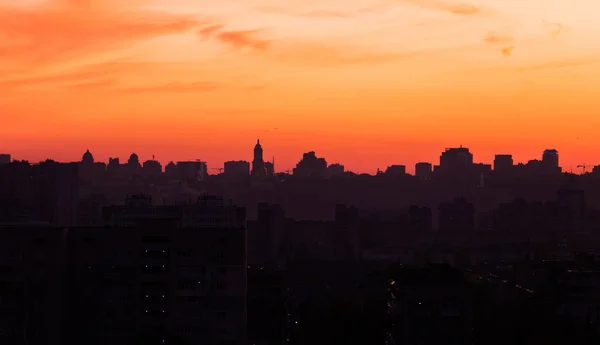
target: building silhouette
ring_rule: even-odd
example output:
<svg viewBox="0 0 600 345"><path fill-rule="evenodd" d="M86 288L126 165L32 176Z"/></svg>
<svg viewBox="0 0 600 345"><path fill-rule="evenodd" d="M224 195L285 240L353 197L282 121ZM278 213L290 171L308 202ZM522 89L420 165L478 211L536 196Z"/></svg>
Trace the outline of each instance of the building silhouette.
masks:
<svg viewBox="0 0 600 345"><path fill-rule="evenodd" d="M493 167L494 171L498 173L503 175L511 173L513 170L514 164L512 155L508 154L496 154L494 160Z"/></svg>
<svg viewBox="0 0 600 345"><path fill-rule="evenodd" d="M266 170L265 163L263 157L263 150L259 139L257 139L257 142L254 148L253 154L252 169L251 174L255 177L266 177Z"/></svg>
<svg viewBox="0 0 600 345"><path fill-rule="evenodd" d="M105 224L101 226L71 228L69 232L67 245L68 259L68 295L67 321L70 326L66 344L132 344L140 333L153 331L161 342L175 336L191 344L244 344L246 337L246 251L245 208L225 203L223 199L211 196L200 197L196 202L173 205L154 205L150 197L139 195L128 198L125 205L110 206L103 209Z"/></svg>
<svg viewBox="0 0 600 345"><path fill-rule="evenodd" d="M345 172L345 166L338 163L334 163L334 164L329 165L327 169L327 175L330 177L334 177L343 175Z"/></svg>
<svg viewBox="0 0 600 345"><path fill-rule="evenodd" d="M439 166L437 172L444 174L463 174L467 171L471 170L473 163L473 154L466 148L461 146L458 148L448 148L441 154Z"/></svg>
<svg viewBox="0 0 600 345"><path fill-rule="evenodd" d="M153 157L151 160L147 160L143 163L142 170L144 175L147 176L159 176L163 173L162 165L157 161Z"/></svg>
<svg viewBox="0 0 600 345"><path fill-rule="evenodd" d="M224 170L223 172L226 177L231 178L242 178L250 176L250 163L246 161L226 161L224 164Z"/></svg>
<svg viewBox="0 0 600 345"><path fill-rule="evenodd" d="M11 161L11 155L9 154L0 154L0 164L9 164Z"/></svg>
<svg viewBox="0 0 600 345"><path fill-rule="evenodd" d="M432 164L427 162L419 162L415 164L415 176L421 178L425 179L431 177L432 171Z"/></svg>
<svg viewBox="0 0 600 345"><path fill-rule="evenodd" d="M390 176L402 176L406 175L406 167L403 165L390 165L392 166L388 166L385 172L385 175Z"/></svg>
<svg viewBox="0 0 600 345"><path fill-rule="evenodd" d="M326 176L327 170L327 161L323 158L318 158L313 150L304 154L302 159L296 166L293 170L293 175L300 177L322 177Z"/></svg>
<svg viewBox="0 0 600 345"><path fill-rule="evenodd" d="M543 168L546 172L551 173L560 173L561 169L559 165L559 155L557 150L555 149L547 149L543 152L542 157L542 162Z"/></svg>

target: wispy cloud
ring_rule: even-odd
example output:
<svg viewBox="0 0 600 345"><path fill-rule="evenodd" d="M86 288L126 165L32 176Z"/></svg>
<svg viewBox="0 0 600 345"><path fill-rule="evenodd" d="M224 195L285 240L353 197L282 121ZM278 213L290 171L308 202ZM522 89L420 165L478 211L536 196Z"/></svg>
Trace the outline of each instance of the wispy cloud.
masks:
<svg viewBox="0 0 600 345"><path fill-rule="evenodd" d="M203 81L186 82L176 81L161 82L161 80L177 77L170 77L168 71L179 64L151 62L121 61L113 61L103 63L91 64L66 72L18 78L0 79L0 90L15 90L40 89L94 91L103 91L121 93L168 92L210 91L225 88L224 84L209 80ZM137 86L126 86L122 79L132 74L137 74L152 71L159 71L165 69L165 77Z"/></svg>
<svg viewBox="0 0 600 345"><path fill-rule="evenodd" d="M262 51L267 50L271 42L270 40L259 38L258 36L262 30L240 30L230 31L226 30L224 25L211 25L200 28L197 33L202 37L207 38L213 38L223 43L238 49L248 48L253 50Z"/></svg>
<svg viewBox="0 0 600 345"><path fill-rule="evenodd" d="M367 14L376 13L388 7L377 3L377 5L363 7L355 9L305 9L289 8L281 6L262 6L255 8L259 11L267 13L279 14L282 15L306 18L325 19L333 19L337 18L339 19L352 18L360 15Z"/></svg>
<svg viewBox="0 0 600 345"><path fill-rule="evenodd" d="M428 9L441 11L460 16L484 16L497 14L497 11L491 8L475 6L475 5L467 3L462 3L448 2L441 0L398 0L396 1Z"/></svg>
<svg viewBox="0 0 600 345"><path fill-rule="evenodd" d="M510 35L506 34L500 34L496 32L489 32L484 36L483 41L490 44L511 44L514 42L514 38Z"/></svg>
<svg viewBox="0 0 600 345"><path fill-rule="evenodd" d="M163 35L188 31L199 24L198 19L191 16L178 15L160 12L123 11L119 7L111 8L105 6L111 2L97 2L105 5L98 10L80 10L79 6L92 6L94 2L68 0L62 5L22 8L0 8L0 62L22 64L27 63L39 65L82 56L127 46L133 42Z"/></svg>
<svg viewBox="0 0 600 345"><path fill-rule="evenodd" d="M576 67L589 65L600 64L600 56L594 56L590 57L574 59L557 60L538 64L534 64L522 67L522 69L527 70L538 70L555 69Z"/></svg>
<svg viewBox="0 0 600 345"><path fill-rule="evenodd" d="M393 63L401 61L405 61L417 58L430 57L441 54L463 50L476 47L476 45L466 45L462 46L437 48L417 50L395 51L383 51L377 52L366 48L348 45L335 45L318 42L289 42L286 44L273 45L271 55L280 62L286 62L318 66L329 66L333 67L337 66L362 65Z"/></svg>
<svg viewBox="0 0 600 345"><path fill-rule="evenodd" d="M509 47L505 47L500 50L503 56L508 57L512 56L512 53L514 49L514 46L507 46Z"/></svg>
<svg viewBox="0 0 600 345"><path fill-rule="evenodd" d="M122 88L115 91L125 93L154 93L152 92L160 93L171 92L175 93L190 92L207 92L219 90L228 87L225 85L217 82L200 81L196 82L192 82L188 83L184 82L174 82L156 85L148 85L133 87Z"/></svg>

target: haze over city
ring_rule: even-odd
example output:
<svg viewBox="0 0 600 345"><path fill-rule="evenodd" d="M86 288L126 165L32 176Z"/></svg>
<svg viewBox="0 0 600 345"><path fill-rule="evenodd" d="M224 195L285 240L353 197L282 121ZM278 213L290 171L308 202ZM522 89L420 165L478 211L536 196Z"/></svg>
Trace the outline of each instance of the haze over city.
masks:
<svg viewBox="0 0 600 345"><path fill-rule="evenodd" d="M265 157L276 156L280 169L292 168L304 152L313 150L331 162L341 161L349 170L372 173L396 162L412 167L416 161L435 161L443 147L469 146L477 160L490 163L495 153L511 153L517 162L539 157L544 148L557 148L561 153L561 165L568 171L592 160L600 146L594 131L599 123L598 90L593 88L599 75L600 50L592 44L600 38L594 10L599 5L591 0L569 1L444 1L430 0L340 1L222 0L216 3L202 0L136 1L94 0L26 1L0 0L0 111L2 119L0 147L18 159L74 161L88 148L102 161L136 152L143 160L154 156L165 165L169 160L202 159L214 167L229 159L247 159L250 154L248 144L260 137L266 146Z"/></svg>

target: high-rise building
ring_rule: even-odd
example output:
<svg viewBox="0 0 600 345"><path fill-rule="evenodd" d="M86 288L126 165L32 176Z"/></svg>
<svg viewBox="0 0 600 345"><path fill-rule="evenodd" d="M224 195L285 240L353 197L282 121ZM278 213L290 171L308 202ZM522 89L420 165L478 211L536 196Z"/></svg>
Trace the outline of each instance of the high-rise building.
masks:
<svg viewBox="0 0 600 345"><path fill-rule="evenodd" d="M0 164L9 164L11 161L11 155L9 154L0 154Z"/></svg>
<svg viewBox="0 0 600 345"><path fill-rule="evenodd" d="M500 174L506 174L511 172L513 168L514 164L512 155L508 154L496 154L494 160L494 171Z"/></svg>
<svg viewBox="0 0 600 345"><path fill-rule="evenodd" d="M561 172L561 168L559 166L559 155L557 150L555 149L546 149L543 153L542 158L542 162L543 168L545 172L552 173L557 173Z"/></svg>
<svg viewBox="0 0 600 345"><path fill-rule="evenodd" d="M454 174L458 173L461 174L465 172L465 169L471 169L473 162L473 154L466 148L461 146L458 148L448 148L441 154L440 159L439 171L445 174L447 173Z"/></svg>
<svg viewBox="0 0 600 345"><path fill-rule="evenodd" d="M293 175L301 177L322 177L326 176L327 170L327 162L325 158L321 158L317 157L315 151L311 151L303 154L302 159L296 166L293 170Z"/></svg>
<svg viewBox="0 0 600 345"><path fill-rule="evenodd" d="M63 306L65 296L64 276L66 264L65 253L67 230L50 226L46 224L33 222L0 224L0 279L2 287L0 291L0 344L64 344L63 330L64 310Z"/></svg>
<svg viewBox="0 0 600 345"><path fill-rule="evenodd" d="M231 178L235 178L239 177L241 178L249 176L250 172L250 163L246 161L228 161L224 163L224 170L223 172L226 177Z"/></svg>
<svg viewBox="0 0 600 345"><path fill-rule="evenodd" d="M246 288L247 277L245 208L225 203L220 197L202 196L196 202L177 205L153 205L151 198L144 196L134 196L127 200L126 205L103 208L106 225L99 227L77 228L70 230L68 250L70 266L68 281L70 302L68 306L70 337L68 344L132 344L146 333L172 344L174 338L190 344L244 344L246 339Z"/></svg>
<svg viewBox="0 0 600 345"><path fill-rule="evenodd" d="M432 164L427 162L419 162L415 164L415 176L421 178L428 178L431 176L432 172Z"/></svg>

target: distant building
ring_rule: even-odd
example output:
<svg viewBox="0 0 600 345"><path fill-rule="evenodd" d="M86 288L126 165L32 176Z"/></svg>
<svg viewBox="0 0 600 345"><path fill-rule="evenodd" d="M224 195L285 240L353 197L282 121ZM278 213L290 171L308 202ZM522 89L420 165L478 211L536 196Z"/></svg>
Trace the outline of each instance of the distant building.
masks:
<svg viewBox="0 0 600 345"><path fill-rule="evenodd" d="M493 166L494 171L500 174L508 174L512 172L513 170L514 164L512 155L508 154L497 154L499 155L495 155L494 162L494 168Z"/></svg>
<svg viewBox="0 0 600 345"><path fill-rule="evenodd" d="M146 160L143 164L142 170L143 170L144 175L149 176L158 176L162 174L162 165L157 161L153 158L152 160Z"/></svg>
<svg viewBox="0 0 600 345"><path fill-rule="evenodd" d="M9 164L11 161L11 155L9 154L0 154L0 164Z"/></svg>
<svg viewBox="0 0 600 345"><path fill-rule="evenodd" d="M427 178L431 177L432 171L432 164L427 162L419 162L415 164L415 176L421 178Z"/></svg>
<svg viewBox="0 0 600 345"><path fill-rule="evenodd" d="M94 158L92 154L89 150L89 149L83 154L82 159L82 161L80 161L84 164L93 164L94 162Z"/></svg>
<svg viewBox="0 0 600 345"><path fill-rule="evenodd" d="M172 161L165 166L165 174L170 177L176 177L177 173L177 168L176 164Z"/></svg>
<svg viewBox="0 0 600 345"><path fill-rule="evenodd" d="M107 168L106 164L102 162L95 162L94 158L92 154L89 150L86 150L79 165L79 176L82 180L87 182L96 181L104 176L106 172Z"/></svg>
<svg viewBox="0 0 600 345"><path fill-rule="evenodd" d="M475 230L475 210L473 204L472 204L461 198L457 198L451 202L440 203L438 216L439 220L439 228L440 232L449 234L451 237L453 234L470 233Z"/></svg>
<svg viewBox="0 0 600 345"><path fill-rule="evenodd" d="M274 167L274 161L272 162L266 162L264 163L266 175L268 177L273 177L274 175L275 168Z"/></svg>
<svg viewBox="0 0 600 345"><path fill-rule="evenodd" d="M345 166L337 163L335 163L330 165L329 165L327 169L327 175L330 177L339 176L344 174L345 170Z"/></svg>
<svg viewBox="0 0 600 345"><path fill-rule="evenodd" d="M224 170L223 172L225 177L232 178L244 178L249 176L250 172L250 163L247 161L228 161L224 163Z"/></svg>
<svg viewBox="0 0 600 345"><path fill-rule="evenodd" d="M260 144L260 140L258 139L256 144L254 148L254 157L252 163L252 170L251 172L252 176L257 177L265 177L267 174L265 164L263 157L263 150L261 145Z"/></svg>
<svg viewBox="0 0 600 345"><path fill-rule="evenodd" d="M385 172L385 175L390 176L402 176L406 175L406 167L403 165L390 165L392 166L388 166Z"/></svg>
<svg viewBox="0 0 600 345"><path fill-rule="evenodd" d="M297 167L293 169L293 175L300 177L322 177L326 176L327 170L327 161L323 158L318 158L313 150L309 152L305 153L304 152L302 160L295 166Z"/></svg>
<svg viewBox="0 0 600 345"><path fill-rule="evenodd" d="M176 163L176 175L180 180L197 181L202 181L208 174L208 168L206 162L198 161L180 161Z"/></svg>
<svg viewBox="0 0 600 345"><path fill-rule="evenodd" d="M542 158L542 162L543 168L546 172L551 173L560 173L561 169L559 165L559 155L557 150L553 149L548 149L543 152Z"/></svg>
<svg viewBox="0 0 600 345"><path fill-rule="evenodd" d="M465 169L470 170L473 164L473 154L466 148L461 146L458 148L448 148L442 153L440 157L439 172L443 174L465 174Z"/></svg>

